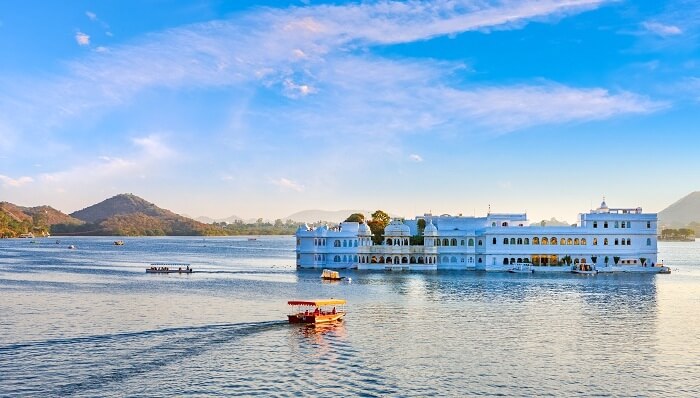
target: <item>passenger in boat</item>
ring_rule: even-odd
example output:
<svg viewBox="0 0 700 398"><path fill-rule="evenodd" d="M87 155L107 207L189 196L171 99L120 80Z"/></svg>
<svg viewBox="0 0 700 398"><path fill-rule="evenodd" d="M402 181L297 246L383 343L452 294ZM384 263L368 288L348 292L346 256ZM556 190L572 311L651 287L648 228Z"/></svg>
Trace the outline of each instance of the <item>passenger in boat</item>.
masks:
<svg viewBox="0 0 700 398"><path fill-rule="evenodd" d="M337 308L333 307L332 312L333 315L337 314L336 313L336 309Z"/></svg>
<svg viewBox="0 0 700 398"><path fill-rule="evenodd" d="M314 313L314 315L320 315L320 309L317 307L316 306Z"/></svg>

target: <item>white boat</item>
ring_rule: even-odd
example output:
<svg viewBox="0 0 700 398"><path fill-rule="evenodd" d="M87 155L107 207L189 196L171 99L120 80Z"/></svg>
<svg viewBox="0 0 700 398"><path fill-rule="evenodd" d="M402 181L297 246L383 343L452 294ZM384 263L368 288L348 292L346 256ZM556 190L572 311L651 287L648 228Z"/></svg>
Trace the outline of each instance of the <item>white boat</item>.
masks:
<svg viewBox="0 0 700 398"><path fill-rule="evenodd" d="M76 249L76 246L74 245L70 245L69 244L68 249Z"/></svg>
<svg viewBox="0 0 700 398"><path fill-rule="evenodd" d="M594 266L593 266L589 264L584 263L580 264L575 264L571 271L573 273L587 275L594 275L598 273Z"/></svg>
<svg viewBox="0 0 700 398"><path fill-rule="evenodd" d="M533 273L533 269L531 265L528 263L515 263L513 267L508 270L508 272L513 273Z"/></svg>

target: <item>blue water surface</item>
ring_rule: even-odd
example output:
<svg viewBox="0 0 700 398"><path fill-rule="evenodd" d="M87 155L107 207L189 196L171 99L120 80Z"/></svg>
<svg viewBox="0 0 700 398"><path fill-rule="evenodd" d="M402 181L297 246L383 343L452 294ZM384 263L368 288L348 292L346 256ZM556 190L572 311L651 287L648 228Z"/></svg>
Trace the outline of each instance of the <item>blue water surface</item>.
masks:
<svg viewBox="0 0 700 398"><path fill-rule="evenodd" d="M632 275L517 274L472 272L343 272L352 282L322 283L319 271L295 270L293 237L230 238L66 238L60 238L0 240L0 396L327 396L669 396L700 396L700 243L660 242L660 258L674 270L670 275ZM344 323L320 327L291 326L286 323L287 299L346 297L349 313ZM154 262L189 263L196 271L192 274L146 274L144 269ZM114 246L114 239L124 239L125 246Z"/></svg>

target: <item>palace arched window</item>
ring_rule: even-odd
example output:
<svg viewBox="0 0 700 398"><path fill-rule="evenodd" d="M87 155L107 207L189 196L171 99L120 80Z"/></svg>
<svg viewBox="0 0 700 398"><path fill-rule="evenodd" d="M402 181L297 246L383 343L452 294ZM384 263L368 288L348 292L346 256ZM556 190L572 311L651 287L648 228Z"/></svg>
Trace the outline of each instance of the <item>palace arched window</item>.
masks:
<svg viewBox="0 0 700 398"><path fill-rule="evenodd" d="M517 240L517 244L520 245L524 242L523 241L522 238L518 238Z"/></svg>
<svg viewBox="0 0 700 398"><path fill-rule="evenodd" d="M608 228L608 222L606 221L603 226L604 228Z"/></svg>
<svg viewBox="0 0 700 398"><path fill-rule="evenodd" d="M573 245L574 243L573 239L569 238L567 240L567 244L569 245Z"/></svg>
<svg viewBox="0 0 700 398"><path fill-rule="evenodd" d="M469 239L468 242L468 246L474 246L474 239Z"/></svg>
<svg viewBox="0 0 700 398"><path fill-rule="evenodd" d="M574 245L579 245L579 243L580 243L578 238L575 238L574 241Z"/></svg>
<svg viewBox="0 0 700 398"><path fill-rule="evenodd" d="M409 240L408 239L404 239L404 245L409 245Z"/></svg>
<svg viewBox="0 0 700 398"><path fill-rule="evenodd" d="M340 257L339 255L335 255L334 258L334 262L340 262Z"/></svg>
<svg viewBox="0 0 700 398"><path fill-rule="evenodd" d="M453 246L457 246L457 240L456 238L452 238L450 242L450 245Z"/></svg>
<svg viewBox="0 0 700 398"><path fill-rule="evenodd" d="M583 239L582 237L581 242L580 244L582 245L586 245L587 243L586 239L584 237Z"/></svg>
<svg viewBox="0 0 700 398"><path fill-rule="evenodd" d="M627 244L628 246L631 245L631 239L628 238L627 240Z"/></svg>
<svg viewBox="0 0 700 398"><path fill-rule="evenodd" d="M598 238L593 238L593 245L597 245L598 244L597 239Z"/></svg>
<svg viewBox="0 0 700 398"><path fill-rule="evenodd" d="M565 238L560 238L560 245L567 245L567 239Z"/></svg>
<svg viewBox="0 0 700 398"><path fill-rule="evenodd" d="M609 243L608 238L605 238L604 241L604 245L608 245Z"/></svg>
<svg viewBox="0 0 700 398"><path fill-rule="evenodd" d="M462 239L460 242L460 246L464 246L465 244L465 240Z"/></svg>
<svg viewBox="0 0 700 398"><path fill-rule="evenodd" d="M508 258L503 258L503 265L508 265L509 263Z"/></svg>
<svg viewBox="0 0 700 398"><path fill-rule="evenodd" d="M503 222L502 225L503 227L507 227L508 225L508 223L507 222Z"/></svg>
<svg viewBox="0 0 700 398"><path fill-rule="evenodd" d="M445 237L442 241L443 246L449 246L449 240L446 238Z"/></svg>
<svg viewBox="0 0 700 398"><path fill-rule="evenodd" d="M529 238L525 238L524 240L524 244L527 245L529 245Z"/></svg>
<svg viewBox="0 0 700 398"><path fill-rule="evenodd" d="M341 247L341 243L340 240L335 240L334 243L334 247Z"/></svg>
<svg viewBox="0 0 700 398"><path fill-rule="evenodd" d="M651 246L651 239L649 238L647 238L646 244L647 246Z"/></svg>
<svg viewBox="0 0 700 398"><path fill-rule="evenodd" d="M508 238L504 238L503 240L503 244L508 244Z"/></svg>
<svg viewBox="0 0 700 398"><path fill-rule="evenodd" d="M386 244L389 245L393 245L393 240L391 238L387 238L386 240Z"/></svg>
<svg viewBox="0 0 700 398"><path fill-rule="evenodd" d="M511 238L510 240L510 244L514 245L516 242L515 238Z"/></svg>
<svg viewBox="0 0 700 398"><path fill-rule="evenodd" d="M543 245L547 245L549 244L548 239L547 237L543 237L542 239L541 237L541 244Z"/></svg>
<svg viewBox="0 0 700 398"><path fill-rule="evenodd" d="M497 244L497 239L494 237L492 240L492 244L495 244L493 245Z"/></svg>
<svg viewBox="0 0 700 398"><path fill-rule="evenodd" d="M343 247L347 247L347 240L343 240Z"/></svg>
<svg viewBox="0 0 700 398"><path fill-rule="evenodd" d="M478 245L481 246L483 245L483 241L482 240L478 240Z"/></svg>
<svg viewBox="0 0 700 398"><path fill-rule="evenodd" d="M557 245L558 243L558 242L556 237L552 237L551 240L551 244L553 245Z"/></svg>
<svg viewBox="0 0 700 398"><path fill-rule="evenodd" d="M620 222L616 221L614 223L614 228L619 228L619 223Z"/></svg>
<svg viewBox="0 0 700 398"><path fill-rule="evenodd" d="M616 238L614 241L614 245L619 245L619 240Z"/></svg>
<svg viewBox="0 0 700 398"><path fill-rule="evenodd" d="M447 256L443 256L442 261L444 263L448 263L449 261L448 257Z"/></svg>
<svg viewBox="0 0 700 398"><path fill-rule="evenodd" d="M597 223L595 220L593 223L593 228L597 228Z"/></svg>
<svg viewBox="0 0 700 398"><path fill-rule="evenodd" d="M537 237L533 237L532 242L533 245L539 245L539 238Z"/></svg>

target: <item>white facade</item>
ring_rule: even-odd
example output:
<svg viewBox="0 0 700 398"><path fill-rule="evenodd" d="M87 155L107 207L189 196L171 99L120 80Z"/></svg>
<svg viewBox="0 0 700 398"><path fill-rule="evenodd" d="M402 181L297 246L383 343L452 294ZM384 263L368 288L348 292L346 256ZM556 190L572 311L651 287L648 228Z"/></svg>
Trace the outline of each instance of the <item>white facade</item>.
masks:
<svg viewBox="0 0 700 398"><path fill-rule="evenodd" d="M531 263L537 271L571 270L571 265L585 263L600 268L639 267L657 265L657 214L643 213L641 208L611 209L603 202L599 208L580 215L578 225L564 227L530 226L525 213L501 214L490 213L485 217L470 217L426 214L411 220L394 219L385 229L383 241L378 245L372 244L370 227L354 222L344 222L332 229L325 226L314 228L303 226L297 230L297 268L351 268L373 270L430 270L447 269L470 270L507 270L517 263ZM411 245L411 237L418 235L418 224L421 219L426 222L422 245Z"/></svg>

